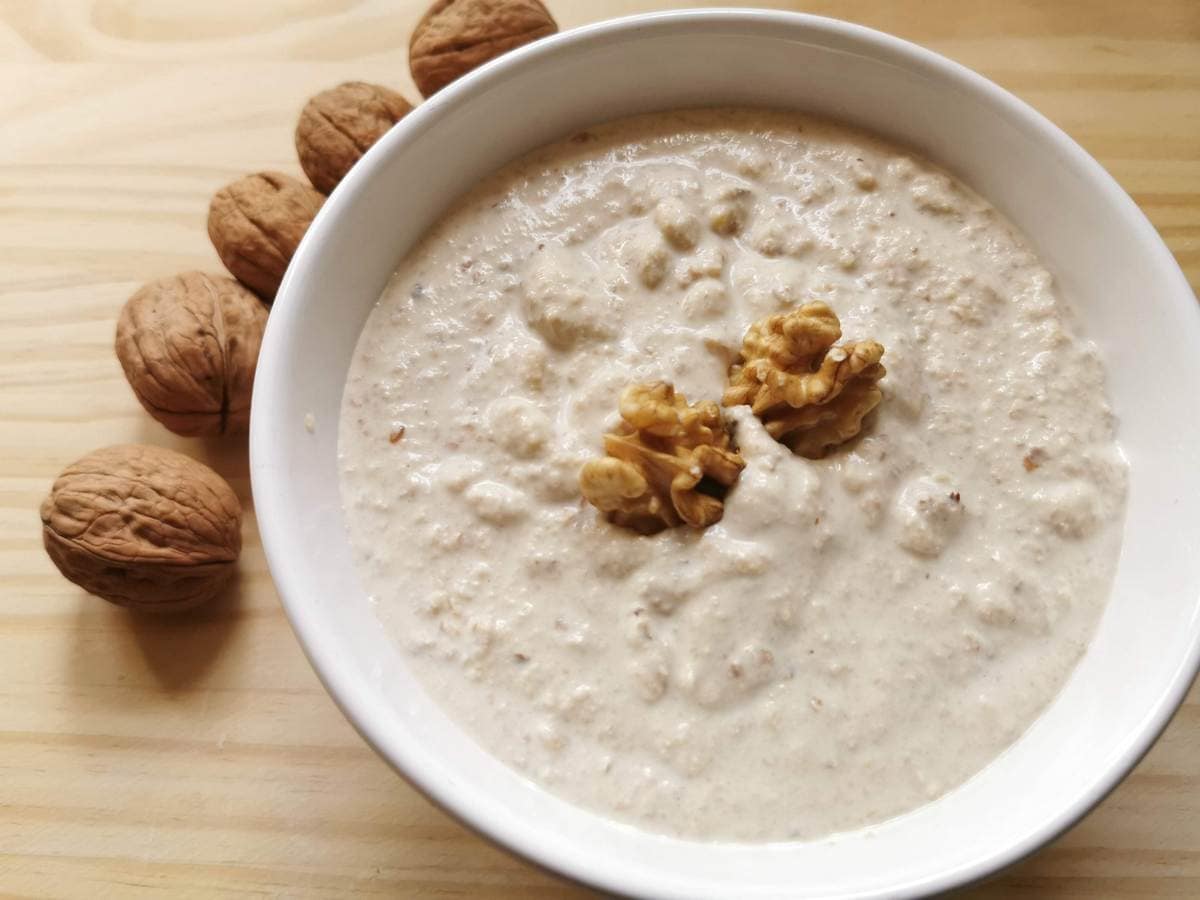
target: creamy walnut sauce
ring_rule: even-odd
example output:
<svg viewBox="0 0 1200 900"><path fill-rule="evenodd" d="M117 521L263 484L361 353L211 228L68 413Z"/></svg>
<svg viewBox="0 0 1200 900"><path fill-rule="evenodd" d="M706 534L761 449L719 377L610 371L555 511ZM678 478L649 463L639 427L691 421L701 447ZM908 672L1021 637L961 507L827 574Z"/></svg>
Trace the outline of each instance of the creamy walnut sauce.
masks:
<svg viewBox="0 0 1200 900"><path fill-rule="evenodd" d="M713 109L620 120L535 152L493 175L458 202L402 263L364 327L350 372L340 420L341 496L362 582L427 692L487 750L557 795L631 824L691 839L756 841L808 839L879 822L923 805L971 777L1016 739L1057 693L1084 650L1105 604L1119 551L1126 478L1098 358L1027 243L992 206L944 172L877 138L793 113ZM728 411L745 467L712 528L673 527L647 538L611 524L581 499L577 476L615 422L618 396L632 382L670 381L692 401L721 398L729 367L751 322L816 299L835 310L847 339L872 338L886 347L883 398L859 437L818 461L791 454L744 406Z"/></svg>

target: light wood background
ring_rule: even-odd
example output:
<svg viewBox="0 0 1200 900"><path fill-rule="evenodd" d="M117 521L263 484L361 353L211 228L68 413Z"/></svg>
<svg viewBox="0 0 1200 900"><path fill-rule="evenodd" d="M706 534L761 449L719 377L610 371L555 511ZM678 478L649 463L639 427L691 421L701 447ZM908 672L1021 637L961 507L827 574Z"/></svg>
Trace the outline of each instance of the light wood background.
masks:
<svg viewBox="0 0 1200 900"><path fill-rule="evenodd" d="M36 896L134 897L170 891L178 895L558 897L585 893L506 855L459 826L410 789L365 747L321 689L293 638L267 575L252 513L248 516L240 583L218 604L178 619L139 619L86 595L61 579L41 550L37 507L55 474L74 458L103 444L133 440L179 447L213 464L250 504L244 443L178 440L145 416L126 386L110 346L122 301L144 280L192 267L218 268L204 230L207 199L220 184L244 172L271 167L299 174L290 140L295 115L307 95L345 79L378 80L415 95L406 68L406 44L424 0L0 0L0 892ZM1051 117L1101 160L1147 212L1196 286L1200 283L1200 2L1196 0L845 0L774 4L855 20L921 42L985 73ZM1161 742L1122 787L1072 833L971 897L1200 897L1200 699L1194 691ZM550 0L562 26L658 7L696 5L625 0Z"/></svg>

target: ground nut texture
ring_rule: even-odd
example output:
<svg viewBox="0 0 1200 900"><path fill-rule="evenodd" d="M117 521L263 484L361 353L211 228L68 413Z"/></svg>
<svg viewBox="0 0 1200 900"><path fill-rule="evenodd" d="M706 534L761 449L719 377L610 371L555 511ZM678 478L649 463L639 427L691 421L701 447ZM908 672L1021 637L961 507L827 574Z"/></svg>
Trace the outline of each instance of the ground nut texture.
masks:
<svg viewBox="0 0 1200 900"><path fill-rule="evenodd" d="M340 440L344 508L363 581L385 623L432 696L488 750L561 797L648 829L699 839L764 840L810 838L875 823L931 801L977 772L1021 734L1058 691L1085 648L1105 603L1119 549L1126 476L1104 392L1104 370L1042 265L1001 214L951 177L883 141L796 114L719 110L634 118L577 135L510 165L466 196L404 261L362 332L343 401ZM819 461L796 456L768 436L746 406L731 411L746 468L726 499L723 521L705 531L679 526L645 538L610 524L579 497L578 470L600 451L625 385L669 380L692 401L721 398L728 368L751 322L816 299L840 316L846 340L875 339L886 347L882 402L857 438Z"/></svg>

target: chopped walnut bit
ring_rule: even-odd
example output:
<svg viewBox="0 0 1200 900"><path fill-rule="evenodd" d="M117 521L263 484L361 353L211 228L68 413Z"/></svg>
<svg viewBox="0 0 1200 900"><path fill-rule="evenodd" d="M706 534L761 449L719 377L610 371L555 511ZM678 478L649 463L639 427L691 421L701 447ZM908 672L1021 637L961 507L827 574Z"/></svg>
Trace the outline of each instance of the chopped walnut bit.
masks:
<svg viewBox="0 0 1200 900"><path fill-rule="evenodd" d="M841 336L840 321L830 308L822 302L812 302L785 314L770 316L753 324L745 335L740 358L731 368L729 382L722 401L725 406L750 405L770 435L800 455L816 460L859 433L863 418L879 404L882 395L876 383L887 373L880 361L885 349L876 341L860 341L833 346Z"/></svg>
<svg viewBox="0 0 1200 900"><path fill-rule="evenodd" d="M390 432L388 439L390 444L396 444L404 437L406 429L405 425L400 425Z"/></svg>
<svg viewBox="0 0 1200 900"><path fill-rule="evenodd" d="M604 435L605 457L588 461L580 472L580 486L585 499L607 514L611 522L647 535L682 524L703 528L722 519L724 494L736 481L745 463L732 447L717 404L710 401L692 405L668 383L630 385L622 394L618 407L623 420L615 432Z"/></svg>
<svg viewBox="0 0 1200 900"><path fill-rule="evenodd" d="M1023 457L1023 466L1027 472L1032 472L1039 468L1046 458L1046 453L1041 447L1036 447Z"/></svg>

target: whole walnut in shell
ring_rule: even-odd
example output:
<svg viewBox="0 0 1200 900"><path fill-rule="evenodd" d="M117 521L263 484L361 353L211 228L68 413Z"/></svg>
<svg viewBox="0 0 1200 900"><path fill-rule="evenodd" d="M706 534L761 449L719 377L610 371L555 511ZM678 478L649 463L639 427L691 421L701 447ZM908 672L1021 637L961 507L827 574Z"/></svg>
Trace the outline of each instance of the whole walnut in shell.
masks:
<svg viewBox="0 0 1200 900"><path fill-rule="evenodd" d="M116 331L115 350L127 378L143 407L167 428L181 435L205 435L247 431L256 364L267 316L266 308L256 296L231 278L192 271L148 283L131 296L121 312Z"/></svg>
<svg viewBox="0 0 1200 900"><path fill-rule="evenodd" d="M423 96L427 97L478 66L510 50L556 32L557 25L550 13L538 0L436 0L416 26L409 45L410 68L414 81Z"/></svg>
<svg viewBox="0 0 1200 900"><path fill-rule="evenodd" d="M325 194L330 193L365 152L374 143L413 108L401 95L385 87L363 82L348 82L317 94L310 99L302 110L295 134L295 143L301 166L315 188Z"/></svg>
<svg viewBox="0 0 1200 900"><path fill-rule="evenodd" d="M266 299L273 299L292 256L324 200L323 194L294 178L280 173L264 172L243 177L224 187L215 194L210 204L208 218L208 232L219 257L232 275Z"/></svg>
<svg viewBox="0 0 1200 900"><path fill-rule="evenodd" d="M81 587L115 604L150 611L175 611L196 605L214 597L233 573L241 548L241 508L236 494L215 471L177 452L147 445L118 445L95 451L67 467L54 483L41 508L44 548L64 576Z"/></svg>

